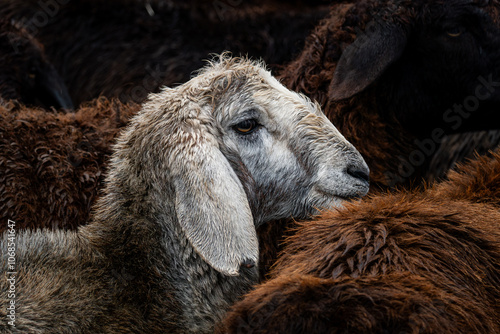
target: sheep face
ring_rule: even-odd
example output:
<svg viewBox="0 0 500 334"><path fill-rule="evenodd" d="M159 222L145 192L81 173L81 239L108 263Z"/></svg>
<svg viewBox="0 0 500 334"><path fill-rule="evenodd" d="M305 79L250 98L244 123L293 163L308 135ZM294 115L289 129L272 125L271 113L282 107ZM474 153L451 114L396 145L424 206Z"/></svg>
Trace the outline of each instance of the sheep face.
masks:
<svg viewBox="0 0 500 334"><path fill-rule="evenodd" d="M305 98L284 88L261 65L245 60L222 57L220 61L200 72L198 76L183 85L152 96L119 140L112 161L108 184L109 203L134 203L140 207L137 211L148 213L151 218L157 220L174 212L181 230L199 255L215 269L227 275L238 275L241 264L258 263L258 247L255 226L269 220L293 216L302 217L315 213L317 208L326 208L339 205L343 199L364 196L368 190L368 169L360 154L340 134L315 105Z"/></svg>
<svg viewBox="0 0 500 334"><path fill-rule="evenodd" d="M261 68L256 68L254 73L234 80L220 98L215 101L214 116L222 134L219 138L219 144L244 188L251 207L255 223L258 225L266 221L289 217L303 218L316 213L318 209L339 206L343 200L365 195L368 190L368 168L360 154L339 132L324 115L317 104L302 96L285 88L268 72Z"/></svg>

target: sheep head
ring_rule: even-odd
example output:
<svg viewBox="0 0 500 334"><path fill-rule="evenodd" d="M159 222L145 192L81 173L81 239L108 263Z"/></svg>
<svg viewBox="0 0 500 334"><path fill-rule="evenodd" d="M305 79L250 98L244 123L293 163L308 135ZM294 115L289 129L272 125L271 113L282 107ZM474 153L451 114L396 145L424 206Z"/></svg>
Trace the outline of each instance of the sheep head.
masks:
<svg viewBox="0 0 500 334"><path fill-rule="evenodd" d="M331 4L330 15L319 24L307 39L305 47L300 56L284 68L280 76L287 88L304 93L320 103L326 115L338 128L342 134L360 150L371 169L372 189L391 187L399 183L409 185L419 183L445 134L498 128L497 115L500 104L500 2L477 0L367 0Z"/></svg>
<svg viewBox="0 0 500 334"><path fill-rule="evenodd" d="M367 11L357 15L370 15L372 20L357 28L357 37L343 52L335 69L329 91L329 99L340 100L349 98L374 85L378 95L388 97L387 105L382 105L410 132L418 136L426 136L439 127L448 133L497 128L499 127L488 120L496 118L500 104L500 25L497 20L500 9L499 1L465 0L441 1L437 0L403 1L385 1L368 1Z"/></svg>
<svg viewBox="0 0 500 334"><path fill-rule="evenodd" d="M49 63L44 54L43 46L37 41L21 26L8 22L4 21L0 23L0 63L2 67L0 79L0 96L7 99L15 99L25 104L39 104L45 107L52 107L61 108L69 110L73 109L73 105L70 97L64 82L57 72L53 65Z"/></svg>
<svg viewBox="0 0 500 334"><path fill-rule="evenodd" d="M267 221L292 216L302 218L317 213L319 209L339 206L343 200L363 196L368 192L368 168L361 156L327 119L316 104L304 97L285 88L261 65L245 59L224 56L199 72L197 76L181 86L153 94L119 140L112 161L107 193L122 193L121 201L138 203L140 211L157 219L166 213L177 216L176 223L195 250L211 267L226 275L238 275L241 264L256 264L258 259L258 245L255 227ZM113 202L121 202L117 196Z"/></svg>

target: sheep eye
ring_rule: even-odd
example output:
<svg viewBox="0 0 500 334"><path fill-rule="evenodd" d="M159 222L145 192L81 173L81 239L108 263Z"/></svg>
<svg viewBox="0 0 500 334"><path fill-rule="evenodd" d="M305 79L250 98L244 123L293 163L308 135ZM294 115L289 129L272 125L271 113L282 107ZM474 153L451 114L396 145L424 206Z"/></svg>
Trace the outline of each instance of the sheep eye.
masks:
<svg viewBox="0 0 500 334"><path fill-rule="evenodd" d="M453 37L455 38L460 36L464 31L462 27L453 27L455 28L448 29L446 32L448 36Z"/></svg>
<svg viewBox="0 0 500 334"><path fill-rule="evenodd" d="M259 127L259 125L256 120L250 119L251 120L246 120L239 123L234 126L233 129L237 132L241 134L249 134Z"/></svg>

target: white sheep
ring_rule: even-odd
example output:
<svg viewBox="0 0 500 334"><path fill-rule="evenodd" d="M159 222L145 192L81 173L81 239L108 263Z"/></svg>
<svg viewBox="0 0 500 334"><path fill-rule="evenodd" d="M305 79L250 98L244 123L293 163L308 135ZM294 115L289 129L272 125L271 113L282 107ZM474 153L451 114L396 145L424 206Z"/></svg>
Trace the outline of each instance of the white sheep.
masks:
<svg viewBox="0 0 500 334"><path fill-rule="evenodd" d="M166 89L150 98L119 138L112 157L104 191L90 223L75 232L49 231L18 232L15 239L15 264L10 268L7 237L2 238L1 295L0 323L5 333L202 333L213 331L214 324L222 318L230 305L257 282L258 245L255 228L267 221L291 216L301 218L316 213L318 208L337 206L345 199L362 196L368 192L368 169L360 154L344 138L311 101L284 88L262 65L246 59L223 56L199 72L192 80L174 89Z"/></svg>

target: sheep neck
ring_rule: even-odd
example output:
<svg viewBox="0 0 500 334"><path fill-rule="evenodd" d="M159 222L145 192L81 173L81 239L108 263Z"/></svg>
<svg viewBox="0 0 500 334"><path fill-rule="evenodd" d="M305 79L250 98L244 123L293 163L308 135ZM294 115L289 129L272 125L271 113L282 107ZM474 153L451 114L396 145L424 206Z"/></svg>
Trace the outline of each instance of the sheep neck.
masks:
<svg viewBox="0 0 500 334"><path fill-rule="evenodd" d="M172 332L208 333L213 331L214 325L221 320L228 308L241 296L249 291L252 285L258 282L258 268L242 269L240 276L226 276L213 269L198 255L182 232L176 220L171 208L162 208L161 213L151 209L149 214L143 214L142 208L128 208L119 200L111 200L106 212L115 213L106 217L97 215L98 219L88 226L82 229L82 235L87 238L91 246L109 262L110 272L118 278L115 283L122 286L119 290L125 295L114 297L124 301L144 301L144 304L130 306L142 310L142 314L151 319L165 319L166 323L176 324Z"/></svg>

